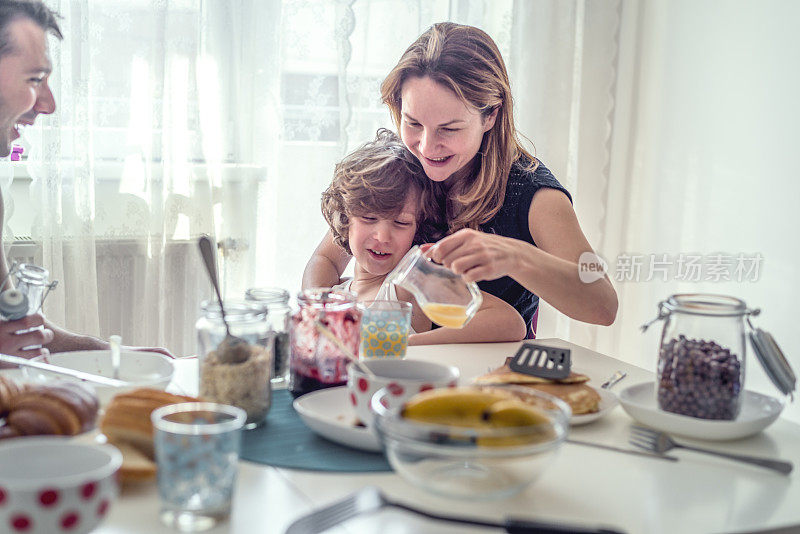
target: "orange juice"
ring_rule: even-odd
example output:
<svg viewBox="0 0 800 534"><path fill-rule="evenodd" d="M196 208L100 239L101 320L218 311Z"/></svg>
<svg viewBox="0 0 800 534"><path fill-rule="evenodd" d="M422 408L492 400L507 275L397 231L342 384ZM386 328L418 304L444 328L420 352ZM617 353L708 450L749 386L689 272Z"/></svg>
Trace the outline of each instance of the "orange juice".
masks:
<svg viewBox="0 0 800 534"><path fill-rule="evenodd" d="M448 304L434 303L429 303L422 306L422 310L428 318L440 326L454 328L461 328L467 320L467 308L464 306Z"/></svg>

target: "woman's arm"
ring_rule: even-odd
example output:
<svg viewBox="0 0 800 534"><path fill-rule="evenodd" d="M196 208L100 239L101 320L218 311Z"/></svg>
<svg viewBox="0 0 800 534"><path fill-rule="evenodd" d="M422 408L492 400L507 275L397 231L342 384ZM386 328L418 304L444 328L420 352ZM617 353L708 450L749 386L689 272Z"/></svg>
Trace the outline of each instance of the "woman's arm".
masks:
<svg viewBox="0 0 800 534"><path fill-rule="evenodd" d="M302 289L317 287L331 287L340 283L341 275L352 257L334 243L332 235L329 230L323 239L315 250L305 267L302 280Z"/></svg>
<svg viewBox="0 0 800 534"><path fill-rule="evenodd" d="M578 262L582 253L594 253L581 229L574 211L566 195L556 189L544 188L535 193L529 209L528 221L531 234L537 246L515 239L469 230L462 230L441 240L429 255L469 281L491 280L507 275L569 317L589 323L605 325L612 324L616 316L618 304L616 292L606 274L595 281L584 282L580 279Z"/></svg>
<svg viewBox="0 0 800 534"><path fill-rule="evenodd" d="M463 329L456 329L444 327L415 334L409 335L409 345L422 345L452 343L494 342L503 342L520 341L526 337L526 324L518 312L506 302L486 292L482 292L483 302L480 308L470 322Z"/></svg>

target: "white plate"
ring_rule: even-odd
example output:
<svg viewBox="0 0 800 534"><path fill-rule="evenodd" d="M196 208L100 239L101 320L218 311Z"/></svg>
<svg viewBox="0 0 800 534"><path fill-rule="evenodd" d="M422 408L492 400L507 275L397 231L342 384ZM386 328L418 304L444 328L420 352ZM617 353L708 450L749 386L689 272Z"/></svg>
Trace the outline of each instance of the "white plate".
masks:
<svg viewBox="0 0 800 534"><path fill-rule="evenodd" d="M293 406L308 427L313 431L323 437L340 444L365 451L377 452L382 450L377 436L365 427L355 426L356 416L348 397L349 393L346 386L328 388L309 393L298 398L293 401Z"/></svg>
<svg viewBox="0 0 800 534"><path fill-rule="evenodd" d="M573 415L570 419L570 426L578 426L590 423L608 415L618 403L617 396L612 392L606 389L598 388L593 388L600 396L599 408L598 412L577 415Z"/></svg>
<svg viewBox="0 0 800 534"><path fill-rule="evenodd" d="M778 418L784 406L785 401L751 391L744 392L741 410L738 419L731 421L708 420L675 414L661 410L657 406L654 389L654 381L630 386L619 393L619 401L625 411L636 420L658 430L687 437L704 440L733 440L756 434L768 426Z"/></svg>

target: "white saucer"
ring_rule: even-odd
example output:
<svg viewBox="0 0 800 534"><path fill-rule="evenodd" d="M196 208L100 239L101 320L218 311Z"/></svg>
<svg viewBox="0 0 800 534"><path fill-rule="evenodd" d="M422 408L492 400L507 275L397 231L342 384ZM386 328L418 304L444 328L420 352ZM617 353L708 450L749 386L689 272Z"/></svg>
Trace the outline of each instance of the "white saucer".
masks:
<svg viewBox="0 0 800 534"><path fill-rule="evenodd" d="M654 381L630 386L619 393L619 401L625 411L636 420L656 429L677 435L704 440L733 440L756 434L768 426L778 418L784 406L785 401L751 391L744 391L741 410L737 419L732 421L708 420L675 414L661 410L657 406L654 389Z"/></svg>
<svg viewBox="0 0 800 534"><path fill-rule="evenodd" d="M346 385L319 390L302 396L293 401L293 406L304 422L312 431L327 439L349 447L372 452L378 452L382 450L378 437L365 427L355 426L356 416L349 399L349 393Z"/></svg>
<svg viewBox="0 0 800 534"><path fill-rule="evenodd" d="M572 415L570 419L570 426L578 426L590 423L608 415L618 404L619 403L616 395L612 392L606 389L598 388L593 388L600 396L599 409L597 412L577 415Z"/></svg>

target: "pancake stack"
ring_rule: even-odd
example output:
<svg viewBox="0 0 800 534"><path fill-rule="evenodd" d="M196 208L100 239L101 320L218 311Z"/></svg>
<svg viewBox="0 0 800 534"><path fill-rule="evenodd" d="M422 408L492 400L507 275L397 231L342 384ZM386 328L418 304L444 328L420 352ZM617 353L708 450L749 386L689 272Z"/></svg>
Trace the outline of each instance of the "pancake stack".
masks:
<svg viewBox="0 0 800 534"><path fill-rule="evenodd" d="M592 387L587 385L589 378L583 374L572 372L566 378L559 380L552 380L515 372L508 365L511 358L507 358L504 365L485 374L475 379L475 384L488 386L495 385L513 385L529 387L557 397L566 402L572 410L573 415L589 414L599 411L600 395Z"/></svg>

